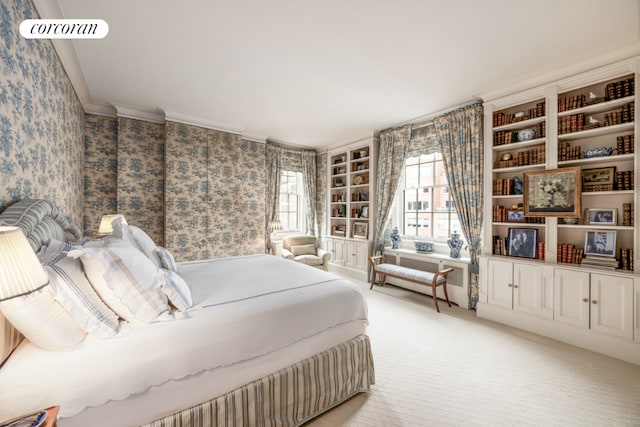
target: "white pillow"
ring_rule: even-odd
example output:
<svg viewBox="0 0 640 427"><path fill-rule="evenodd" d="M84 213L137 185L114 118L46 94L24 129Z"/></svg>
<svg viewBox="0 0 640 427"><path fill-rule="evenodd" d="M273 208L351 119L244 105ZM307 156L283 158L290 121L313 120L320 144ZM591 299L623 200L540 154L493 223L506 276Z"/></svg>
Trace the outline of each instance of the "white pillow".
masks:
<svg viewBox="0 0 640 427"><path fill-rule="evenodd" d="M297 245L291 246L291 251L294 256L307 255L316 255L316 246L313 244L308 244L306 245Z"/></svg>
<svg viewBox="0 0 640 427"><path fill-rule="evenodd" d="M83 271L81 260L67 257L67 253L74 248L77 243L68 243L52 240L38 254L43 263L48 274L52 293L57 300L84 331L101 338L111 337L117 334L120 326L119 316L111 310L101 299L93 288Z"/></svg>
<svg viewBox="0 0 640 427"><path fill-rule="evenodd" d="M150 259L158 269L162 266L156 251L157 246L148 234L141 229L135 226L126 224L122 222L122 218L118 218L112 222L113 231L112 236L119 238L128 242L134 246Z"/></svg>
<svg viewBox="0 0 640 427"><path fill-rule="evenodd" d="M82 343L86 334L76 323L65 309L54 298L49 285L39 290L23 296L13 298L0 302L0 310L9 322L29 340L34 344L44 349L57 351L75 348Z"/></svg>
<svg viewBox="0 0 640 427"><path fill-rule="evenodd" d="M161 268L163 268L175 272L179 271L178 270L177 264L173 255L165 248L160 246L156 246L155 252L159 259L161 264Z"/></svg>
<svg viewBox="0 0 640 427"><path fill-rule="evenodd" d="M152 322L170 311L166 297L160 289L164 275L150 260L137 249L125 241L117 239L110 239L104 247L86 247L70 251L69 256L80 257L86 274L93 287L107 305L124 319L133 322L137 320L146 323Z"/></svg>
<svg viewBox="0 0 640 427"><path fill-rule="evenodd" d="M178 311L183 312L187 310L193 306L193 303L191 291L184 279L175 272L167 269L160 269L164 274L164 279L161 283L161 288L163 292L168 298L171 303L175 306Z"/></svg>

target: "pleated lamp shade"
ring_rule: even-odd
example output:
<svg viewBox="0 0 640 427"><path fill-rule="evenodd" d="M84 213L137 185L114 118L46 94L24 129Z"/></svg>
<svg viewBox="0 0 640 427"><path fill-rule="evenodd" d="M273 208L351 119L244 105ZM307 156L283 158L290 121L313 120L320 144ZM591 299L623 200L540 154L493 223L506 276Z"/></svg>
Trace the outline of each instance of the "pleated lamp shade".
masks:
<svg viewBox="0 0 640 427"><path fill-rule="evenodd" d="M48 276L37 257L34 251L20 228L11 226L0 226L0 302L12 298L28 294L45 286L48 282Z"/></svg>
<svg viewBox="0 0 640 427"><path fill-rule="evenodd" d="M98 234L101 235L110 235L113 233L112 222L118 218L122 218L122 223L127 224L126 220L122 214L109 214L107 215L103 215L100 222Z"/></svg>

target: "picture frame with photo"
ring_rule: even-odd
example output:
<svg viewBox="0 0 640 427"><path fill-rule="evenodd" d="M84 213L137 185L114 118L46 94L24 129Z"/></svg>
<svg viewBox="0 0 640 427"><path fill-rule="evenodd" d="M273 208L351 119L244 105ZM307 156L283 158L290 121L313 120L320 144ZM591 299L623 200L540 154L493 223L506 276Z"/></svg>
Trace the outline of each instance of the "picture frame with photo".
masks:
<svg viewBox="0 0 640 427"><path fill-rule="evenodd" d="M616 239L617 235L616 231L588 230L585 234L584 256L594 256L615 258L616 252Z"/></svg>
<svg viewBox="0 0 640 427"><path fill-rule="evenodd" d="M522 210L514 209L508 209L506 210L507 216L507 222L517 222L521 223L525 222L524 213Z"/></svg>
<svg viewBox="0 0 640 427"><path fill-rule="evenodd" d="M366 222L354 222L352 226L352 237L354 238L358 238L367 239L368 235L368 223Z"/></svg>
<svg viewBox="0 0 640 427"><path fill-rule="evenodd" d="M617 209L613 208L591 208L587 210L587 223L591 225L611 225L615 226L617 222Z"/></svg>
<svg viewBox="0 0 640 427"><path fill-rule="evenodd" d="M531 228L510 228L508 232L508 250L507 255L512 256L530 258L536 258L538 242L538 230Z"/></svg>
<svg viewBox="0 0 640 427"><path fill-rule="evenodd" d="M599 168L585 169L581 171L582 185L598 185L613 184L615 179L616 167L607 167Z"/></svg>

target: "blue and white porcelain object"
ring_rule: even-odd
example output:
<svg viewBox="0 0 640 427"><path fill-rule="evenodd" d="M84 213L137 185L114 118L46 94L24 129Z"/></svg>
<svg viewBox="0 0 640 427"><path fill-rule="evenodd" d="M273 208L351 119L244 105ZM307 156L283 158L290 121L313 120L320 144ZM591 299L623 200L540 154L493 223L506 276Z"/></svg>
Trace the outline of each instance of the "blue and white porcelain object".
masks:
<svg viewBox="0 0 640 427"><path fill-rule="evenodd" d="M455 230L451 235L447 242L450 249L450 257L455 259L460 258L460 251L464 242L461 238L460 240L460 236Z"/></svg>
<svg viewBox="0 0 640 427"><path fill-rule="evenodd" d="M433 242L417 241L414 242L414 243L416 251L420 253L428 253L433 252Z"/></svg>
<svg viewBox="0 0 640 427"><path fill-rule="evenodd" d="M399 232L397 227L394 227L393 231L390 236L392 243L392 249L399 249L401 240Z"/></svg>
<svg viewBox="0 0 640 427"><path fill-rule="evenodd" d="M518 130L517 137L518 141L525 141L529 140L534 139L534 138L536 134L536 130L534 129L524 129L519 131Z"/></svg>
<svg viewBox="0 0 640 427"><path fill-rule="evenodd" d="M583 153L583 157L586 158L591 158L609 156L612 154L615 149L612 147L599 147L601 148L596 148L584 151Z"/></svg>

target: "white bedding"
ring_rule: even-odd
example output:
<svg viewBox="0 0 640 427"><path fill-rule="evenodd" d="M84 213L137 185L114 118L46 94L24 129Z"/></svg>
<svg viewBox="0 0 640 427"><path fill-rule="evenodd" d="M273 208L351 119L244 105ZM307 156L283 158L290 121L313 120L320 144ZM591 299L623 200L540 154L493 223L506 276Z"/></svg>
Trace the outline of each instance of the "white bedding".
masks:
<svg viewBox="0 0 640 427"><path fill-rule="evenodd" d="M0 369L0 421L53 405L60 405L61 425L87 425L85 414L100 415L100 408L120 408L124 417L117 425L136 425L174 410L159 403L163 399L173 402L179 409L219 395L363 333L367 322L367 310L363 295L355 284L326 272L270 255L257 255L179 264L179 272L191 288L196 306L182 319L145 325L126 325L116 337L108 339L88 338L79 348L66 352L45 351L25 341ZM167 399L166 393L182 393L178 399Z"/></svg>

